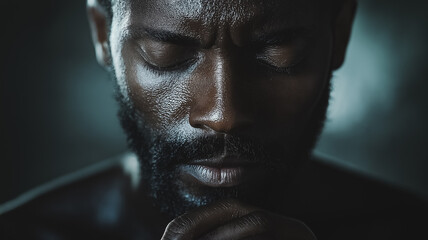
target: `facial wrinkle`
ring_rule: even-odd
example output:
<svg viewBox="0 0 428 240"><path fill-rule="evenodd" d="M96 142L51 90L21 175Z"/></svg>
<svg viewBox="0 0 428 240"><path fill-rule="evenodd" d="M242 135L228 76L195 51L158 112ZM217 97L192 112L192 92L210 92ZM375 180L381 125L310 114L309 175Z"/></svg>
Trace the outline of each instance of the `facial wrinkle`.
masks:
<svg viewBox="0 0 428 240"><path fill-rule="evenodd" d="M255 18L256 18L264 13L266 6L270 6L271 4L267 4L262 1L256 0L236 0L232 1L228 0L213 0L209 1L203 0L178 0L168 1L164 0L162 4L166 6L167 11L161 12L166 16L170 15L177 16L181 16L178 18L185 20L198 20L204 28L213 27L232 26L238 24L243 24L250 21Z"/></svg>

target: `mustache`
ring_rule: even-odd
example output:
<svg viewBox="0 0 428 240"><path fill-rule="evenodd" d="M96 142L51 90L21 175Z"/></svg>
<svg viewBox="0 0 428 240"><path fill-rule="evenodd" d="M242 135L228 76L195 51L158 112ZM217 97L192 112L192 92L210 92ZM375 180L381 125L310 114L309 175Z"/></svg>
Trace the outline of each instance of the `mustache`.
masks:
<svg viewBox="0 0 428 240"><path fill-rule="evenodd" d="M117 91L116 97L120 105L119 115L122 126L127 135L128 145L139 157L141 163L145 170L150 171L157 169L174 170L177 165L190 163L194 161L205 159L216 158L224 156L236 158L244 160L262 167L268 168L274 171L291 168L302 159L307 158L309 151L304 149L305 145L299 145L295 139L285 138L277 138L273 137L261 139L244 135L235 135L223 133L208 135L185 136L181 135L165 135L154 132L146 125L144 120L136 111ZM153 173L147 173L144 175L149 175Z"/></svg>
<svg viewBox="0 0 428 240"><path fill-rule="evenodd" d="M217 135L205 136L189 139L183 139L183 138L168 140L162 138L158 138L153 141L151 152L154 158L159 160L162 159L164 166L171 168L177 165L190 163L195 160L215 158L222 156L234 157L235 158L244 159L249 162L258 164L262 164L266 166L273 165L278 166L282 161L273 150L284 149L278 147L275 143L266 144L251 138L222 134Z"/></svg>

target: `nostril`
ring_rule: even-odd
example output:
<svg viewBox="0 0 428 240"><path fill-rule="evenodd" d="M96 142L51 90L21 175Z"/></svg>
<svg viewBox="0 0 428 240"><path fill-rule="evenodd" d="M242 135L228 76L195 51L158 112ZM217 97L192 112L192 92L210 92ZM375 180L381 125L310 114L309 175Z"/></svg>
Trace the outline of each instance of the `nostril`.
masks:
<svg viewBox="0 0 428 240"><path fill-rule="evenodd" d="M252 121L249 119L239 115L235 112L226 114L200 114L193 112L189 118L189 124L194 128L202 129L212 131L219 133L231 133L236 132L245 131L252 125Z"/></svg>
<svg viewBox="0 0 428 240"><path fill-rule="evenodd" d="M189 123L193 128L209 130L209 119L207 119L207 117L202 114L199 113L201 112L196 111L192 111L190 114L189 119Z"/></svg>
<svg viewBox="0 0 428 240"><path fill-rule="evenodd" d="M195 122L190 120L189 123L193 128L200 128L200 129L204 128L204 125L200 123L195 123Z"/></svg>

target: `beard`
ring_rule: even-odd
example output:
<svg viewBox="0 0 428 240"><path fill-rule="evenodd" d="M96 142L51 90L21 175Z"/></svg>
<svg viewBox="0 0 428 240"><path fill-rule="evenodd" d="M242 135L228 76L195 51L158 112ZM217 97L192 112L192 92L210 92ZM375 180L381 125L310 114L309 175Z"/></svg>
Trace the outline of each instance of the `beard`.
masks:
<svg viewBox="0 0 428 240"><path fill-rule="evenodd" d="M196 207L212 203L222 199L233 198L261 208L273 211L280 211L281 203L286 195L283 190L294 174L309 158L324 124L330 93L330 80L325 87L316 106L300 127L301 131L292 133L287 136L280 138L276 137L269 140L261 140L245 136L222 134L192 137L174 136L166 136L159 133L149 127L144 120L144 116L136 110L130 101L125 99L117 88L116 97L120 106L119 115L121 124L127 136L128 146L137 156L140 162L142 183L140 191L148 195L153 201L155 207L165 214L173 218L178 216ZM221 156L224 152L240 159L245 159L257 166L260 171L266 172L262 179L257 178L234 187L199 187L196 195L191 193L187 187L180 184L178 166L199 159L207 159Z"/></svg>

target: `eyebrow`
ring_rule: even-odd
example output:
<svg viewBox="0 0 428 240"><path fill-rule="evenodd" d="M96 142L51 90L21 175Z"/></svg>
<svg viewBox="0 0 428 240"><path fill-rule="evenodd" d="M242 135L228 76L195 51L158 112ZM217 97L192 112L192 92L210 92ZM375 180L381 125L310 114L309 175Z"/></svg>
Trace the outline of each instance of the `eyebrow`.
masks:
<svg viewBox="0 0 428 240"><path fill-rule="evenodd" d="M179 45L188 46L193 46L197 47L203 45L200 39L182 34L160 29L155 29L146 27L138 26L130 26L130 35L135 38L148 37L153 40L160 42L170 43ZM262 47L268 45L279 45L288 43L297 38L309 39L313 32L310 28L302 27L297 27L295 28L291 28L275 31L268 33L263 33L254 35L250 40L250 44L257 47Z"/></svg>
<svg viewBox="0 0 428 240"><path fill-rule="evenodd" d="M297 38L301 38L306 39L310 38L313 34L313 32L310 28L300 27L295 27L297 28L292 28L276 31L275 31L268 33L264 33L254 36L252 40L251 41L252 45L258 46L273 45L277 45L289 43Z"/></svg>
<svg viewBox="0 0 428 240"><path fill-rule="evenodd" d="M171 31L150 28L142 27L131 27L131 35L134 37L139 37L146 36L156 41L175 44L179 45L192 46L197 46L201 45L201 41L199 39L189 36L184 35L179 33L169 32Z"/></svg>

